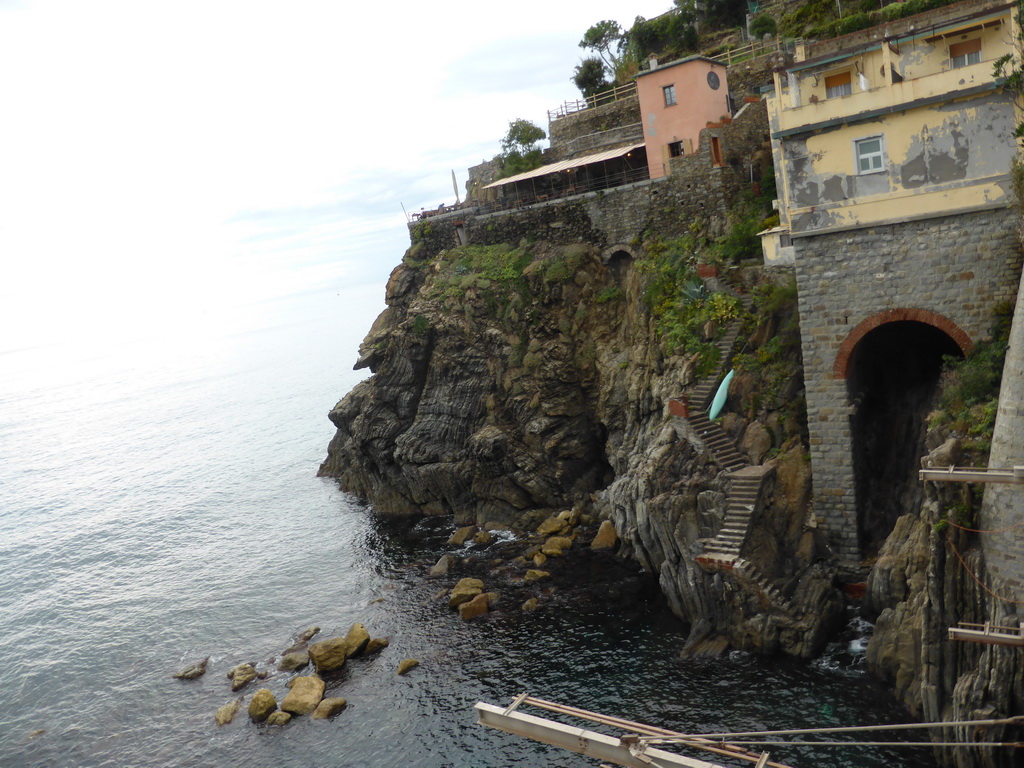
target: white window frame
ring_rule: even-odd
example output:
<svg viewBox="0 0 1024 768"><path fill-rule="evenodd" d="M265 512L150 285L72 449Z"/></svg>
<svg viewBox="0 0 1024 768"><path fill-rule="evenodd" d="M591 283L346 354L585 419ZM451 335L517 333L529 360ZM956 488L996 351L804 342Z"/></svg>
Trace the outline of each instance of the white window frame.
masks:
<svg viewBox="0 0 1024 768"><path fill-rule="evenodd" d="M840 71L826 76L826 83L828 78L837 77L844 74L848 75L848 81L840 85L830 87L826 85L826 99L843 98L841 97L852 95L853 75L852 71Z"/></svg>
<svg viewBox="0 0 1024 768"><path fill-rule="evenodd" d="M678 102L674 83L662 87L665 104L666 107L676 105Z"/></svg>
<svg viewBox="0 0 1024 768"><path fill-rule="evenodd" d="M978 43L978 49L959 56L954 56L950 54L949 59L950 69L956 69L966 67L981 62L981 42L980 38L973 38L962 43L974 42L976 39Z"/></svg>
<svg viewBox="0 0 1024 768"><path fill-rule="evenodd" d="M853 147L856 175L860 176L886 172L886 149L883 135L872 135L853 140ZM864 143L878 141L878 151L862 152L861 148ZM862 160L869 160L869 166L866 170L862 168Z"/></svg>

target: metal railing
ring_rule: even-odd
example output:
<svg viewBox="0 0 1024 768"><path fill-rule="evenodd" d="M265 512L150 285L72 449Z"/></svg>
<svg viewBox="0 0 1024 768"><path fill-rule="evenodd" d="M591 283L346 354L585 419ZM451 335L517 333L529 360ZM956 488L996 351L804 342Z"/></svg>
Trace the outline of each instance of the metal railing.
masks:
<svg viewBox="0 0 1024 768"><path fill-rule="evenodd" d="M635 96L636 92L636 81L599 93L583 100L567 101L555 110L548 110L548 116L549 122L586 110Z"/></svg>
<svg viewBox="0 0 1024 768"><path fill-rule="evenodd" d="M776 37L768 41L756 40L746 45L708 57L717 62L724 63L728 66L739 61L756 58L786 50L781 37Z"/></svg>
<svg viewBox="0 0 1024 768"><path fill-rule="evenodd" d="M597 179L576 181L563 187L545 190L521 189L517 186L513 193L500 200L476 202L480 213L488 213L505 210L512 210L532 205L610 189L649 180L650 176L648 166L612 173Z"/></svg>

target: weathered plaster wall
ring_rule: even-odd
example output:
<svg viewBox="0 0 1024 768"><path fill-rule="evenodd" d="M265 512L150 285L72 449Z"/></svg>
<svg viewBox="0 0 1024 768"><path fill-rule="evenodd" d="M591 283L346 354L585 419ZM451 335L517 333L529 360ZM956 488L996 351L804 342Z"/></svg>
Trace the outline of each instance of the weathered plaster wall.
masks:
<svg viewBox="0 0 1024 768"><path fill-rule="evenodd" d="M841 377L851 345L845 343L861 323L895 320L918 320L938 316L937 325L957 336L957 328L973 343L988 336L994 305L1013 298L1021 267L1021 252L1011 211L1002 209L796 238L794 242L814 488L814 511L837 555L850 562L859 559L847 382ZM964 338L954 338L963 347Z"/></svg>
<svg viewBox="0 0 1024 768"><path fill-rule="evenodd" d="M794 233L838 227L849 227L932 215L937 211L951 212L1004 205L1007 198L1008 170L1016 149L1013 137L1015 122L1014 105L1008 94L992 92L966 102L945 103L782 139L790 223ZM884 148L883 168L879 173L857 174L855 141L881 136Z"/></svg>
<svg viewBox="0 0 1024 768"><path fill-rule="evenodd" d="M730 116L730 107L726 66L701 58L690 58L641 73L636 80L645 140L647 144L650 174L653 179L664 175L669 156L668 144L688 140L695 146L699 143L701 130L710 122L717 122L724 116ZM675 87L676 104L665 105L663 88L670 85ZM719 84L717 90L710 87L708 77L712 72L716 75Z"/></svg>

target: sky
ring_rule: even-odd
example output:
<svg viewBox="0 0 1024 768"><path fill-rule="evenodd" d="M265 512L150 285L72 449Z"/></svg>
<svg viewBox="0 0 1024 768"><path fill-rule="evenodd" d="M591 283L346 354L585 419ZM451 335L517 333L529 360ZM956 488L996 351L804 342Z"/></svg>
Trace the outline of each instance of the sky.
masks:
<svg viewBox="0 0 1024 768"><path fill-rule="evenodd" d="M591 23L608 18L628 27L637 15L650 18L672 8L671 0L589 0L583 3L522 0L507 5L471 0L377 3L348 0L0 0L0 353L58 342L195 335L232 322L249 321L276 297L319 291L370 293L382 308L384 282L409 243L403 206L410 212L454 201L451 171L463 190L468 167L494 156L511 120L523 117L547 128L547 110L580 96L571 81L573 68L586 53L577 43ZM352 318L368 327L373 318Z"/></svg>

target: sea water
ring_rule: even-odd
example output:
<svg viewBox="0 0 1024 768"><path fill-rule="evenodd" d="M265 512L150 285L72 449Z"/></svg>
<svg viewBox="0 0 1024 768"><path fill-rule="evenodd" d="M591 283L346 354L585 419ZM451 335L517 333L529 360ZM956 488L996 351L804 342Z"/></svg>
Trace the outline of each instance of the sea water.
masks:
<svg viewBox="0 0 1024 768"><path fill-rule="evenodd" d="M815 663L795 664L735 653L712 662L677 658L686 633L657 603L623 615L615 609L553 610L463 621L434 598L439 584L424 580L424 569L444 550L445 522L386 522L315 472L333 432L326 412L360 377L350 369L359 339L377 312L375 303L332 292L298 297L254 327L173 340L143 339L97 346L59 344L0 355L0 766L301 766L441 768L451 766L589 766L597 762L474 725L474 702L505 704L520 692L684 731L804 727L902 721L908 716L863 669L863 642L846 637ZM392 644L375 658L354 660L330 682L328 694L347 698L349 707L331 722L299 718L283 728L252 725L242 709L233 724L217 727L212 713L233 698L225 671L243 661L266 661L289 645L294 634L315 623L328 634L343 633L357 620ZM772 754L801 766L929 766L928 752L833 747L818 751L778 748ZM174 672L208 655L207 675L191 682L173 679ZM420 659L420 667L400 678L394 668L406 656ZM283 696L285 675L243 690L265 685Z"/></svg>

